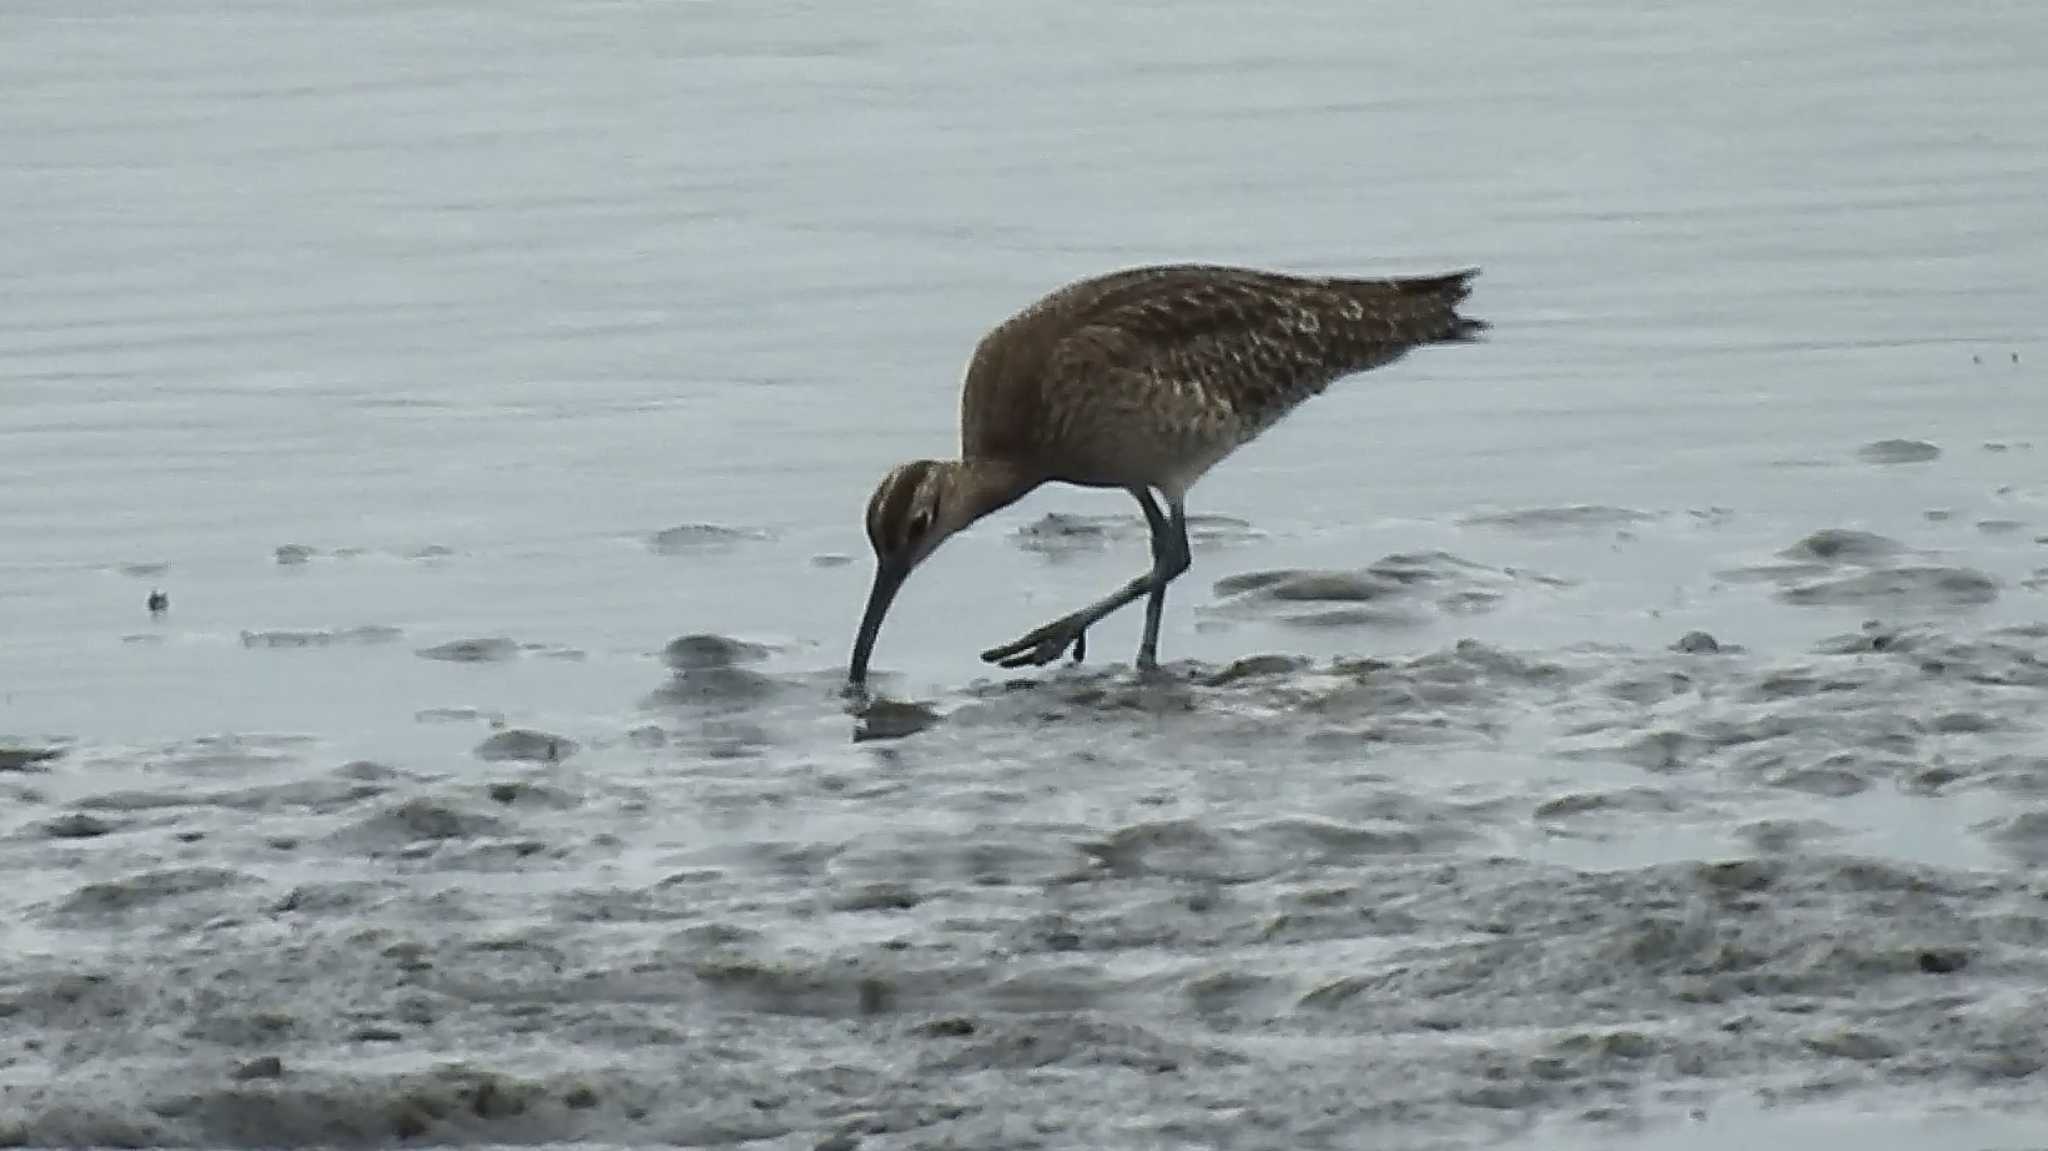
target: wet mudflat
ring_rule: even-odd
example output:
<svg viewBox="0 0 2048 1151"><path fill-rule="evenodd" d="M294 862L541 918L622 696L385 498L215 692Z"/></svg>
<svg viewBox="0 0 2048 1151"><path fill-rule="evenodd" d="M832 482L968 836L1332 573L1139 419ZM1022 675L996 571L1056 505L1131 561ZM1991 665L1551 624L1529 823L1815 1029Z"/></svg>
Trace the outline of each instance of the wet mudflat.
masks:
<svg viewBox="0 0 2048 1151"><path fill-rule="evenodd" d="M979 16L918 6L770 11L651 5L242 13L173 4L90 20L31 7L3 18L0 205L14 224L0 362L0 1143L209 1146L597 1144L775 1147L1705 1147L1789 1137L1858 1148L2041 1147L2048 1037L2048 412L2040 396L2043 137L2033 11L1940 12L1905 4L1654 14L1591 3L1411 13L1393 35L1333 3L1278 21L1232 9L1053 9L996 42ZM876 702L852 708L837 689L868 569L858 510L890 462L950 449L958 368L984 326L1072 274L1184 256L1390 272L1475 263L1492 338L1347 381L1217 471L1191 502L1195 565L1169 598L1162 675L1135 676L1136 608L1092 633L1088 663L1013 676L973 655L1111 588L1146 562L1141 521L1125 496L1047 491L950 544L905 590L877 652Z"/></svg>
<svg viewBox="0 0 2048 1151"><path fill-rule="evenodd" d="M1881 1104L1937 1145L1955 1108L1990 1139L2022 1136L2048 1053L2040 985L2048 976L2048 761L2040 742L2048 627L2000 622L1926 581L1873 581L1868 619L1800 645L1739 625L1650 645L1387 641L1441 625L1466 631L1553 587L1438 553L1405 553L1343 571L1247 570L1189 596L1232 622L1207 648L1253 633L1269 644L1232 659L1182 658L1147 678L1111 661L882 699L849 715L832 665L768 641L691 632L632 662L638 690L607 713L443 705L413 711L414 751L353 760L318 733L210 735L139 746L68 737L7 752L10 956L3 1060L16 1142L220 1145L571 1140L781 1145L1075 1145L1105 1129L1134 1144L1350 1145L1365 1131L1400 1147L1689 1138L1793 1114L1824 1138ZM1904 542L1838 530L1812 533L1719 579L1754 610L1857 614L1785 591L1918 564ZM489 675L535 656L482 638L424 648L378 643L379 675L416 667ZM1303 607L1389 601L1429 618L1300 622ZM1353 653L1315 657L1271 639L1349 634ZM234 659L335 659L357 649L255 647ZM542 654L536 665L561 686L610 675Z"/></svg>

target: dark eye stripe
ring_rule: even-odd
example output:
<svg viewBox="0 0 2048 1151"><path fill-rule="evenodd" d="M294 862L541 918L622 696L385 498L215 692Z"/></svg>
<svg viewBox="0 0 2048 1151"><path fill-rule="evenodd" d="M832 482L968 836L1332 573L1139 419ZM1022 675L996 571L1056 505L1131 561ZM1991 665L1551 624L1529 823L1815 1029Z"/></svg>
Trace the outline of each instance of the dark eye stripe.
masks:
<svg viewBox="0 0 2048 1151"><path fill-rule="evenodd" d="M903 533L907 530L910 507L933 465L928 462L921 462L904 467L884 496L877 523L884 529L884 536L892 545L901 546L904 542Z"/></svg>

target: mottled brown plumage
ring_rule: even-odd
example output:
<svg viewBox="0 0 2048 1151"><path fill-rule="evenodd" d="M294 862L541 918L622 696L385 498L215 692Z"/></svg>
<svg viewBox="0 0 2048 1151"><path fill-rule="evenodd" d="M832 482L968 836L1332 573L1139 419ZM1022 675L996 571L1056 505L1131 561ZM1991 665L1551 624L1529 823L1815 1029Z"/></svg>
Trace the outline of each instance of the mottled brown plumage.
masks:
<svg viewBox="0 0 2048 1151"><path fill-rule="evenodd" d="M912 461L889 471L868 502L866 526L879 566L848 676L860 685L883 614L909 572L951 534L1050 481L1130 490L1152 528L1154 568L1107 598L982 656L1006 666L1052 662L1071 646L1079 656L1087 626L1140 596L1148 596L1147 624L1137 663L1155 666L1158 621L1166 584L1187 567L1184 510L1185 493L1208 469L1341 377L1391 363L1419 345L1473 340L1487 325L1456 313L1476 269L1428 277L1381 279L1311 277L1221 265L1181 264L1134 268L1077 281L1055 291L996 326L979 342L966 373L961 395L961 459ZM1166 513L1152 498L1154 488L1166 498Z"/></svg>

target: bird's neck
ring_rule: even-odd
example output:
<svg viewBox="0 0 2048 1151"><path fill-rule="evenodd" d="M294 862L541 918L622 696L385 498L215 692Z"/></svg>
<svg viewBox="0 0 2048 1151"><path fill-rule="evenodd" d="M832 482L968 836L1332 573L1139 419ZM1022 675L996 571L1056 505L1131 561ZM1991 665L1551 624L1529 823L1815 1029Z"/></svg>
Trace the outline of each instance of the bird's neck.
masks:
<svg viewBox="0 0 2048 1151"><path fill-rule="evenodd" d="M966 522L972 522L1002 509L1020 499L1043 482L1043 478L1008 461L990 458L970 458L953 464L952 493L967 513Z"/></svg>

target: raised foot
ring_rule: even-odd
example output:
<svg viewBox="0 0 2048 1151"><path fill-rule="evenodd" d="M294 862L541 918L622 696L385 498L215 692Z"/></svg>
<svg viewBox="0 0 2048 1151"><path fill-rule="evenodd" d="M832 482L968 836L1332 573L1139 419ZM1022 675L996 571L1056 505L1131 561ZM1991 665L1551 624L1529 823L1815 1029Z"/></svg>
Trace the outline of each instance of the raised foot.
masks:
<svg viewBox="0 0 2048 1151"><path fill-rule="evenodd" d="M1087 624L1078 618L1069 616L1040 627L1009 643L983 651L981 659L1008 668L1051 664L1071 647L1075 664L1084 660L1086 647L1085 633Z"/></svg>

